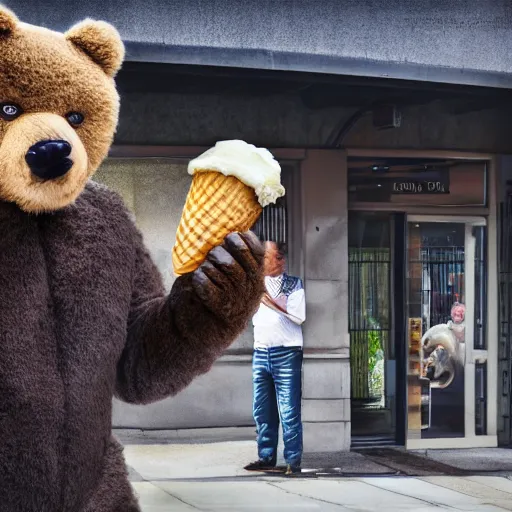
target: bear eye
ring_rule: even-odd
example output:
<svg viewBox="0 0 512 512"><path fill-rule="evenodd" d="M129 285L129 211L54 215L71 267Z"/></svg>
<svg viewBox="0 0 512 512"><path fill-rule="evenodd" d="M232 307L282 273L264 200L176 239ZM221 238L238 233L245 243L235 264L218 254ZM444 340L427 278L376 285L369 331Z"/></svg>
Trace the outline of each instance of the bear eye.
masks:
<svg viewBox="0 0 512 512"><path fill-rule="evenodd" d="M6 121L11 121L15 119L20 116L23 112L21 108L17 105L13 103L9 103L5 102L6 103L0 103L0 117Z"/></svg>
<svg viewBox="0 0 512 512"><path fill-rule="evenodd" d="M84 115L78 112L70 112L65 116L68 122L73 126L77 126L81 125L84 121Z"/></svg>

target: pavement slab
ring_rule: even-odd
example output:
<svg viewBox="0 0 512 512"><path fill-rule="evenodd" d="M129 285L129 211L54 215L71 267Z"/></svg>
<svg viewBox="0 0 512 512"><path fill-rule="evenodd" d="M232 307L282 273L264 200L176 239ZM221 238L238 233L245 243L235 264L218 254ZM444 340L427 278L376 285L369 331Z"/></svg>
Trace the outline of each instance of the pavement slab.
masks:
<svg viewBox="0 0 512 512"><path fill-rule="evenodd" d="M242 468L248 463L255 459L254 442L236 442L236 451L231 443L214 443L206 445L195 444L165 445L129 445L124 447L124 454L126 462L133 472L139 475L145 480L157 480L197 478L213 478L251 475Z"/></svg>
<svg viewBox="0 0 512 512"><path fill-rule="evenodd" d="M149 482L132 482L132 486L139 499L143 512L195 512L197 509L185 503L179 499L173 496Z"/></svg>
<svg viewBox="0 0 512 512"><path fill-rule="evenodd" d="M511 510L501 506L505 494L497 490L495 495L490 487L488 493L479 492L468 493L467 490L475 483L463 478L442 476L444 477L410 478L406 477L396 478L366 478L361 480L371 485L394 493L398 495L412 497L429 503L434 506L449 507L456 510L479 511L486 507L486 510ZM509 498L508 504L512 504Z"/></svg>
<svg viewBox="0 0 512 512"><path fill-rule="evenodd" d="M228 512L274 512L329 511L343 511L347 509L334 503L329 503L320 498L299 495L267 482L205 482L201 483L179 482L158 482L158 487L173 496L201 511Z"/></svg>
<svg viewBox="0 0 512 512"><path fill-rule="evenodd" d="M505 478L497 476L484 476L478 475L476 476L471 476L466 478L466 480L473 481L500 491L503 491L512 494L512 480L509 478Z"/></svg>
<svg viewBox="0 0 512 512"><path fill-rule="evenodd" d="M443 477L430 477L422 478L423 481L431 483L437 486L451 491L455 491L459 496L463 495L477 499L480 504L488 504L496 506L506 510L512 511L512 493L505 490L499 490L485 483L485 480L477 480L466 478L461 478L445 476ZM504 482L509 480L502 479Z"/></svg>
<svg viewBox="0 0 512 512"><path fill-rule="evenodd" d="M330 480L311 480L306 483L302 481L290 481L275 483L276 487L301 496L322 500L329 503L343 506L351 510L407 511L434 508L429 501L409 496L403 496L387 490L376 487L358 479L346 479Z"/></svg>

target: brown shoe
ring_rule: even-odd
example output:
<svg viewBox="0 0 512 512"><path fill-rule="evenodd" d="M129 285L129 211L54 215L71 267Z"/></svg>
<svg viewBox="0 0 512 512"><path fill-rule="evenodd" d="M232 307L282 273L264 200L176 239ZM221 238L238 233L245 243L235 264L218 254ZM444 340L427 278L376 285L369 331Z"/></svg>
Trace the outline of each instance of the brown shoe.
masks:
<svg viewBox="0 0 512 512"><path fill-rule="evenodd" d="M300 466L293 466L289 464L286 466L285 476L294 476L299 475L301 474L301 470Z"/></svg>

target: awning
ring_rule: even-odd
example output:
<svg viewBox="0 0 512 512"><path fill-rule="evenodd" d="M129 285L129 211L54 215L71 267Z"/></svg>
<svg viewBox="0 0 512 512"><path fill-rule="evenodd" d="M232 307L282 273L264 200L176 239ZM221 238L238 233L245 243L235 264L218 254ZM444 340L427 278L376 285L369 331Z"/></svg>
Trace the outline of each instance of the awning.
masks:
<svg viewBox="0 0 512 512"><path fill-rule="evenodd" d="M479 69L460 68L402 62L385 61L301 53L282 52L271 50L231 48L176 46L149 43L126 42L126 61L213 66L268 70L303 72L365 77L398 79L425 82L429 82L497 88L512 88L512 69L508 72Z"/></svg>
<svg viewBox="0 0 512 512"><path fill-rule="evenodd" d="M507 88L512 88L512 2L505 0L408 0L279 0L144 0L109 1L101 0L49 0L39 3L22 0L10 0L7 5L24 21L63 31L76 22L88 17L109 21L118 28L127 45L127 60L133 61L322 73Z"/></svg>

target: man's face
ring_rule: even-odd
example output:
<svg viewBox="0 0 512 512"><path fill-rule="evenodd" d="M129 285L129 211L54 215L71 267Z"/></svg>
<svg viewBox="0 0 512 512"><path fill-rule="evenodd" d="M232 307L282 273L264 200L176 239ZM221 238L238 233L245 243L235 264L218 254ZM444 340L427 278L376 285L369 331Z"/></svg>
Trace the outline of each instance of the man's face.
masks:
<svg viewBox="0 0 512 512"><path fill-rule="evenodd" d="M272 242L266 242L265 247L264 271L266 276L275 277L279 276L284 272L285 266L285 257L278 252L276 244Z"/></svg>
<svg viewBox="0 0 512 512"><path fill-rule="evenodd" d="M465 312L463 307L459 306L452 309L452 319L454 323L461 323L464 319L464 314Z"/></svg>

